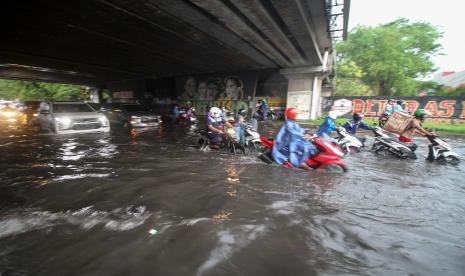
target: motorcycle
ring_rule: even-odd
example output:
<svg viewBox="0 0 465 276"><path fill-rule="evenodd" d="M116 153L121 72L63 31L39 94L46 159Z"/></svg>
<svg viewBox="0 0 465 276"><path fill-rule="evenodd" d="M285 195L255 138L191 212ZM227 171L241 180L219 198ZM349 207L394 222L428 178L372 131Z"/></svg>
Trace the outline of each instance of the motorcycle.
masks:
<svg viewBox="0 0 465 276"><path fill-rule="evenodd" d="M256 149L260 147L262 143L261 144L260 135L253 127L252 124L248 123L245 123L245 133L246 141L245 143L247 147Z"/></svg>
<svg viewBox="0 0 465 276"><path fill-rule="evenodd" d="M336 130L339 136L337 139L337 142L339 146L344 152L347 155L351 153L360 151L361 148L364 147L364 143L366 139L365 137L357 137L350 134L347 131L344 127L338 127Z"/></svg>
<svg viewBox="0 0 465 276"><path fill-rule="evenodd" d="M236 134L234 128L227 128L223 134L223 138L219 148L221 148L230 153L232 153L237 154L239 150L240 151L245 155L246 153L245 148L238 142ZM208 135L208 131L206 130L201 130L199 134L200 134L200 139L199 137L198 143L199 149L203 150L207 150L208 147L211 143L210 137Z"/></svg>
<svg viewBox="0 0 465 276"><path fill-rule="evenodd" d="M383 152L388 152L397 157L404 159L410 158L411 159L417 159L416 154L413 152L417 149L417 145L413 143L409 144L400 142L395 138L390 136L379 127L375 127L372 131L373 131L375 138L374 143L372 147L372 151L376 154Z"/></svg>
<svg viewBox="0 0 465 276"><path fill-rule="evenodd" d="M381 126L381 128L385 125L389 118L389 116L384 114L378 119L378 124L380 128Z"/></svg>
<svg viewBox="0 0 465 276"><path fill-rule="evenodd" d="M276 114L273 108L271 106L268 110L267 115L268 120L275 120L276 118Z"/></svg>
<svg viewBox="0 0 465 276"><path fill-rule="evenodd" d="M318 152L305 161L307 165L314 169L323 169L329 166L334 165L341 168L345 172L349 171L348 170L347 164L340 159L345 155L342 151L337 145L332 142L328 141L321 137L315 137L313 140L313 144L317 147ZM259 156L260 159L269 164L274 162L271 154L273 145L273 140L266 138L261 138L262 143L265 148L262 151ZM282 164L289 168L295 168L288 160Z"/></svg>
<svg viewBox="0 0 465 276"><path fill-rule="evenodd" d="M426 160L432 162L436 161L441 164L451 163L452 164L456 164L460 161L457 153L453 152L449 144L448 144L437 136L427 136L427 138L430 142L429 147L428 145L429 151L428 156Z"/></svg>
<svg viewBox="0 0 465 276"><path fill-rule="evenodd" d="M273 108L269 108L266 115L266 119L269 120L275 120L277 117L275 112ZM255 116L261 121L265 120L262 114L261 110L257 109L255 113L256 114Z"/></svg>
<svg viewBox="0 0 465 276"><path fill-rule="evenodd" d="M178 124L179 123L183 124L192 123L197 123L196 111L194 107L193 107L186 109L182 109L177 116L176 120Z"/></svg>

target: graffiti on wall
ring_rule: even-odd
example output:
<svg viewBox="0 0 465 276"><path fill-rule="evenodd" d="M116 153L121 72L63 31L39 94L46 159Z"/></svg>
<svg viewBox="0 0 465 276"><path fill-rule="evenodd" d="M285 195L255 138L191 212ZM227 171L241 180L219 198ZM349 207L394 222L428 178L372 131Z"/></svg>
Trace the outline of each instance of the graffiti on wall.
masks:
<svg viewBox="0 0 465 276"><path fill-rule="evenodd" d="M238 110L243 109L248 110L250 102L249 101L229 100L205 101L207 100L193 100L191 101L196 110L198 115L205 115L209 108L216 106L217 107L224 107L232 111L233 112L237 113Z"/></svg>
<svg viewBox="0 0 465 276"><path fill-rule="evenodd" d="M178 77L176 83L176 88L179 100L205 100L209 101L224 100L250 100L250 98L253 94L255 88L256 74L252 74L248 74L220 76L196 76Z"/></svg>
<svg viewBox="0 0 465 276"><path fill-rule="evenodd" d="M412 112L419 108L427 109L432 114L431 118L446 119L456 119L465 120L465 97L402 97L395 100L404 100L406 104L406 109ZM323 110L327 112L332 109L334 103L338 102L342 99L349 100L352 102L352 111L349 115L352 113L362 113L368 117L376 117L381 116L389 99L385 98L377 97L329 97L324 100Z"/></svg>

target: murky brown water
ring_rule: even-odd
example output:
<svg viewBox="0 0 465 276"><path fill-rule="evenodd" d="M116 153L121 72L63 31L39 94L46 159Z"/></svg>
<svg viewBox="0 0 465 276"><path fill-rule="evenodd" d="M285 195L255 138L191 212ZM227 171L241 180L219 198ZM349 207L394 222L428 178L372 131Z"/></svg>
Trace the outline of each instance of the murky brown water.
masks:
<svg viewBox="0 0 465 276"><path fill-rule="evenodd" d="M351 169L348 173L320 172L309 173L264 164L252 154L240 157L216 152L202 152L191 146L195 141L195 129L165 126L131 136L123 129L113 129L111 134L63 136L40 134L20 129L0 129L0 275L342 275L465 275L465 161L456 166L425 163L427 141L419 139L418 160L400 160L375 155L367 151L347 157ZM465 157L465 139L457 137L448 140L456 152ZM274 132L277 126L268 125L267 133ZM157 235L149 235L149 229L157 229Z"/></svg>

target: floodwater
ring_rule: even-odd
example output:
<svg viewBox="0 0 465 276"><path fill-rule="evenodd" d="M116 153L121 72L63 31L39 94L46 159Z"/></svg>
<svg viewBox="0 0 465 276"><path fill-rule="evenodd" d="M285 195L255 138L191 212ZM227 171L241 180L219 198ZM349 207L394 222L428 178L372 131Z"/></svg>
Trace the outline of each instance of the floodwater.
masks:
<svg viewBox="0 0 465 276"><path fill-rule="evenodd" d="M400 160L387 156L377 156L367 150L345 158L350 166L350 172L306 172L263 163L253 154L235 156L222 152L202 152L194 147L196 129L167 125L160 128L132 134L122 129L113 129L111 134L95 134L60 136L4 127L0 132L0 275L276 275L465 275L465 162L455 166L426 163L425 159L427 151L426 140L419 138L418 160ZM447 139L457 153L465 157L465 139L458 136ZM262 133L275 133L278 124L261 125ZM371 145L373 138L369 135L367 145ZM157 234L149 233L154 228Z"/></svg>

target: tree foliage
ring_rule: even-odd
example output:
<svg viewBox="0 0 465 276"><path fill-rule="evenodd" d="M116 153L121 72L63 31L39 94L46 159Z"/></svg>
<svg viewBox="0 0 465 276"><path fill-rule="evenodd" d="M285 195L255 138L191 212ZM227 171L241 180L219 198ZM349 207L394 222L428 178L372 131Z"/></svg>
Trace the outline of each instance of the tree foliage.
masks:
<svg viewBox="0 0 465 276"><path fill-rule="evenodd" d="M432 56L438 53L442 46L437 41L443 34L429 23L419 22L412 23L406 19L399 19L390 23L374 27L359 26L349 32L348 39L337 44L338 63L347 64L355 63L363 73L361 81L372 88L377 95L414 95L418 83L417 78L431 73L434 69L434 65L431 60Z"/></svg>
<svg viewBox="0 0 465 276"><path fill-rule="evenodd" d="M10 99L31 100L56 99L57 100L85 99L89 97L88 92L83 86L66 84L48 83L32 81L12 80L0 80L0 98Z"/></svg>
<svg viewBox="0 0 465 276"><path fill-rule="evenodd" d="M360 96L373 95L373 92L368 85L364 84L361 80L365 74L361 69L354 61L349 61L344 63L342 62L338 63L336 70L337 74L336 83L336 89L334 95L338 96L342 95L349 96Z"/></svg>

